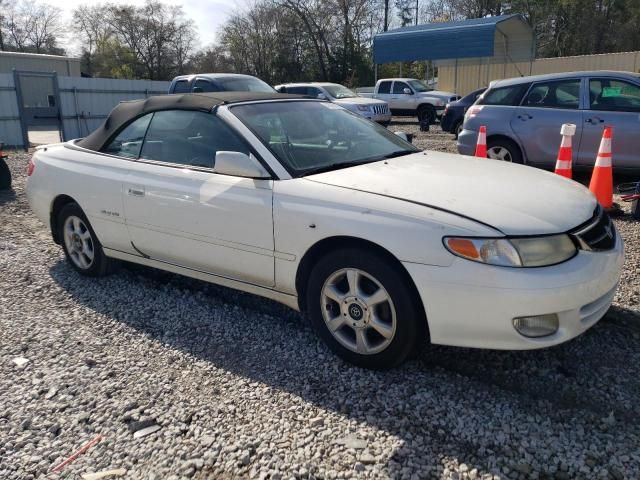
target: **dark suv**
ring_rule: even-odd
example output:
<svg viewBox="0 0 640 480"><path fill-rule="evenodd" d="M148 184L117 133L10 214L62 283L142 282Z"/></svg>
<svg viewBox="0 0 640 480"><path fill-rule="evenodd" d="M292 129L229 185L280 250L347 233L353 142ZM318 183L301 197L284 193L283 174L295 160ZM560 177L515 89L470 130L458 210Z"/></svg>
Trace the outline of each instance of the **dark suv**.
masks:
<svg viewBox="0 0 640 480"><path fill-rule="evenodd" d="M274 89L266 83L259 79L250 75L234 74L217 73L213 74L184 75L175 77L172 81L169 88L169 94L176 93L220 92L221 91L245 91L275 93Z"/></svg>

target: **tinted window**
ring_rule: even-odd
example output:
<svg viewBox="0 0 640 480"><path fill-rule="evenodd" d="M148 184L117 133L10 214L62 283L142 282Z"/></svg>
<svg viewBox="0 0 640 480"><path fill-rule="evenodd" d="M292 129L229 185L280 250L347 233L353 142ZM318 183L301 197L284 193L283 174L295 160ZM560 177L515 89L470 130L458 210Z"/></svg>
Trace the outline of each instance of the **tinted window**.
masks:
<svg viewBox="0 0 640 480"><path fill-rule="evenodd" d="M289 86L291 87L286 87L286 93L292 94L307 95L307 87L301 86Z"/></svg>
<svg viewBox="0 0 640 480"><path fill-rule="evenodd" d="M110 154L130 158L138 158L144 137L153 114L148 114L134 121L122 130L109 144L103 151Z"/></svg>
<svg viewBox="0 0 640 480"><path fill-rule="evenodd" d="M478 102L479 105L519 105L523 95L528 89L530 84L518 84L520 85L507 86L509 87L491 88L485 92Z"/></svg>
<svg viewBox="0 0 640 480"><path fill-rule="evenodd" d="M590 79L590 107L592 110L609 111L619 111L640 112L640 87L634 84L619 80L609 79Z"/></svg>
<svg viewBox="0 0 640 480"><path fill-rule="evenodd" d="M579 79L558 81L537 83L533 85L523 102L524 106L548 108L569 109L579 109L580 83Z"/></svg>
<svg viewBox="0 0 640 480"><path fill-rule="evenodd" d="M250 150L242 140L223 121L211 114L202 112L173 110L156 112L149 126L140 158L161 161L177 164L213 168L216 151L235 151L249 154Z"/></svg>
<svg viewBox="0 0 640 480"><path fill-rule="evenodd" d="M393 85L393 94L405 94L404 91L405 88L409 88L410 87L406 84L408 83L401 82L397 82L396 80Z"/></svg>
<svg viewBox="0 0 640 480"><path fill-rule="evenodd" d="M190 91L189 86L189 82L186 80L180 80L176 82L174 86L173 93L187 93Z"/></svg>
<svg viewBox="0 0 640 480"><path fill-rule="evenodd" d="M377 93L382 94L386 94L390 93L391 89L391 83L393 82L388 81L384 81L379 84L378 91Z"/></svg>
<svg viewBox="0 0 640 480"><path fill-rule="evenodd" d="M315 87L308 87L307 90L307 95L314 97L317 97L319 94L324 93L321 90Z"/></svg>
<svg viewBox="0 0 640 480"><path fill-rule="evenodd" d="M196 88L200 88L202 92L212 92L219 91L219 89L212 83L208 81L200 79L197 79L194 84L194 89Z"/></svg>

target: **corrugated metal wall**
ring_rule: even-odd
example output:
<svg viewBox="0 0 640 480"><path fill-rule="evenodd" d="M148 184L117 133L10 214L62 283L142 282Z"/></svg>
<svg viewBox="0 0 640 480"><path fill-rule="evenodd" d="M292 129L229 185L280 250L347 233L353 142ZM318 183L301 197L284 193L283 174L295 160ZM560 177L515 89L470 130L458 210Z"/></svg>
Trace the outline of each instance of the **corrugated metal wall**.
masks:
<svg viewBox="0 0 640 480"><path fill-rule="evenodd" d="M455 62L438 63L438 90L452 91L462 95L487 85L490 81L507 78L540 74L590 70L616 70L640 72L640 51L620 53L536 59L532 62L500 63L492 62L490 58L459 61L456 72Z"/></svg>
<svg viewBox="0 0 640 480"><path fill-rule="evenodd" d="M66 140L85 136L100 125L112 109L121 101L145 98L148 96L166 94L171 82L139 80L124 80L93 78L69 77L60 76L58 80L60 95L60 104ZM23 143L20 120L13 74L0 74L0 141L4 141L7 146L21 147ZM27 83L31 81L30 77L26 77Z"/></svg>
<svg viewBox="0 0 640 480"><path fill-rule="evenodd" d="M76 138L85 136L100 125L112 109L121 101L138 99L153 95L166 94L169 88L170 82L140 80L125 80L94 78L60 77L58 79L61 99L60 99L64 125L64 132L67 139Z"/></svg>
<svg viewBox="0 0 640 480"><path fill-rule="evenodd" d="M0 74L0 141L4 142L6 146L22 145L22 138L20 121L13 74Z"/></svg>

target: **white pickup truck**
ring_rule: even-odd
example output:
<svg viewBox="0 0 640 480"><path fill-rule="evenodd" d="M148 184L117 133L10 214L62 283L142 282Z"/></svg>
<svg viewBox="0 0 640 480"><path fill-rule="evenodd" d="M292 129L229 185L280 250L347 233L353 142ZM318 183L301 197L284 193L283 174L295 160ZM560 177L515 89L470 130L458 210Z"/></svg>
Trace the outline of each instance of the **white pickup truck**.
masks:
<svg viewBox="0 0 640 480"><path fill-rule="evenodd" d="M377 81L373 94L358 91L359 96L384 100L389 104L392 114L400 116L417 116L420 121L432 124L442 116L447 103L458 100L460 96L450 92L437 91L429 88L420 80L409 78L386 78Z"/></svg>

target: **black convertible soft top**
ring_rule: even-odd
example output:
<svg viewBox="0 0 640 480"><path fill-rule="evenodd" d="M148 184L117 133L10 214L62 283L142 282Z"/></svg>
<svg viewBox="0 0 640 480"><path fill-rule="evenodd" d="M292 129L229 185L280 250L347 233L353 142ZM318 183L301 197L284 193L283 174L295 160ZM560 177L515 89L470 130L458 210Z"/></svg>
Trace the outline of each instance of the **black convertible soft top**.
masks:
<svg viewBox="0 0 640 480"><path fill-rule="evenodd" d="M123 101L114 108L102 125L86 137L78 141L77 145L87 149L98 151L124 126L134 119L144 114L156 111L167 110L195 110L207 112L212 110L215 106L240 102L285 99L296 99L305 98L304 96L274 93L250 92L215 92L213 93L199 93L175 94L150 97L144 100Z"/></svg>

